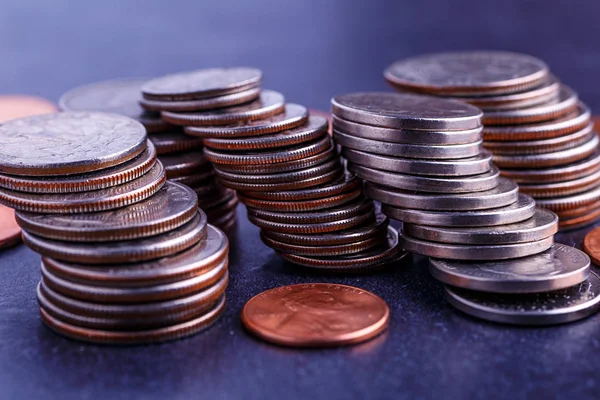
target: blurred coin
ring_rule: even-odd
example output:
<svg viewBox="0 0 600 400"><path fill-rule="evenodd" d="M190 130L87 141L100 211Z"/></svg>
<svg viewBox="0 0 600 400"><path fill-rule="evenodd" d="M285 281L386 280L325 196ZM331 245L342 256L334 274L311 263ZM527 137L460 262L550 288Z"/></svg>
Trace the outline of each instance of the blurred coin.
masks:
<svg viewBox="0 0 600 400"><path fill-rule="evenodd" d="M362 181L354 175L346 173L344 176L328 184L299 190L275 192L257 192L249 191L244 193L245 196L260 199L274 201L298 201L320 199L327 198L339 194L348 192L354 190L362 185Z"/></svg>
<svg viewBox="0 0 600 400"><path fill-rule="evenodd" d="M169 154L189 151L203 148L203 143L202 139L192 137L185 134L179 130L170 130L168 131L149 135L149 138L156 147L158 155L161 156L165 154Z"/></svg>
<svg viewBox="0 0 600 400"><path fill-rule="evenodd" d="M20 242L21 238L21 230L19 226L15 220L15 214L14 210L5 206L0 205L0 249L8 248Z"/></svg>
<svg viewBox="0 0 600 400"><path fill-rule="evenodd" d="M210 163L206 158L201 150L196 150L184 152L161 155L160 159L165 169L168 179L190 175L199 172L205 172L212 169Z"/></svg>
<svg viewBox="0 0 600 400"><path fill-rule="evenodd" d="M46 99L39 97L24 95L0 95L0 123L4 123L10 120L36 115L55 113L58 111L56 104Z"/></svg>
<svg viewBox="0 0 600 400"><path fill-rule="evenodd" d="M262 192L277 192L284 193L287 191L295 191L300 189L309 188L330 183L339 179L344 175L344 171L343 167L334 161L332 166L318 175L300 180L294 180L286 182L262 184L256 183L247 183L231 181L223 178L219 178L219 181L222 185L235 190L245 191L249 191L253 193Z"/></svg>
<svg viewBox="0 0 600 400"><path fill-rule="evenodd" d="M361 198L348 204L320 211L291 213L287 212L267 211L258 209L248 208L248 214L268 221L295 224L320 223L329 222L346 219L354 216L363 214L373 209L373 201Z"/></svg>
<svg viewBox="0 0 600 400"><path fill-rule="evenodd" d="M347 244L322 246L306 246L289 244L272 239L267 236L261 231L261 239L265 245L280 253L287 253L302 256L329 257L347 255L365 251L382 244L383 239L377 237Z"/></svg>
<svg viewBox="0 0 600 400"><path fill-rule="evenodd" d="M550 198L542 198L536 201L538 206L549 209L555 212L559 212L565 210L575 208L584 207L597 202L600 201L600 185L586 192L575 195L562 197Z"/></svg>
<svg viewBox="0 0 600 400"><path fill-rule="evenodd" d="M546 183L563 182L581 178L595 173L600 170L600 151L597 150L588 157L578 162L562 166L547 168L523 169L503 169L500 174L520 184L534 184L543 182Z"/></svg>
<svg viewBox="0 0 600 400"><path fill-rule="evenodd" d="M261 87L254 87L247 90L225 95L200 99L174 101L154 100L140 98L140 104L144 109L152 111L172 111L176 112L197 111L215 109L243 104L257 99L261 91Z"/></svg>
<svg viewBox="0 0 600 400"><path fill-rule="evenodd" d="M192 187L196 187L200 185L204 184L214 179L214 170L210 169L206 171L201 171L194 173L190 175L186 175L172 178L169 179L170 181L175 182Z"/></svg>
<svg viewBox="0 0 600 400"><path fill-rule="evenodd" d="M600 207L596 208L591 208L587 209L584 213L578 216L566 218L561 217L559 224L559 230L562 232L567 230L571 230L578 229L588 226L596 222L600 219Z"/></svg>
<svg viewBox="0 0 600 400"><path fill-rule="evenodd" d="M302 212L315 211L343 205L363 196L360 187L358 189L348 192L321 199L297 201L273 201L257 199L246 197L241 194L238 194L240 201L250 208L265 210L269 211Z"/></svg>
<svg viewBox="0 0 600 400"><path fill-rule="evenodd" d="M315 234L320 234L340 231L371 223L376 220L372 209L362 214L339 220L321 223L309 223L305 224L273 222L248 214L248 219L255 225L262 229L277 232L308 235Z"/></svg>
<svg viewBox="0 0 600 400"><path fill-rule="evenodd" d="M521 184L519 185L521 192L525 193L537 199L542 198L558 197L572 195L584 192L594 188L600 184L600 170L584 177L563 182L532 184Z"/></svg>

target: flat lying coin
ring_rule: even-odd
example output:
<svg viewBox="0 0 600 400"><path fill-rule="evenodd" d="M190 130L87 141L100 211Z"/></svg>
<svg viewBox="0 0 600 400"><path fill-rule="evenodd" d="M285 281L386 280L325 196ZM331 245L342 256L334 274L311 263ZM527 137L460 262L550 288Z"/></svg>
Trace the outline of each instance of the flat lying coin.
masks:
<svg viewBox="0 0 600 400"><path fill-rule="evenodd" d="M472 291L465 289L446 287L446 297L450 304L469 315L488 320L497 322L521 325L545 325L565 323L575 321L586 317L596 312L600 307L600 278L592 271L587 279L579 284L565 289L543 293L521 294L498 294Z"/></svg>
<svg viewBox="0 0 600 400"><path fill-rule="evenodd" d="M10 120L35 115L54 113L58 111L56 104L46 99L39 97L24 95L0 95L0 123L4 123Z"/></svg>
<svg viewBox="0 0 600 400"><path fill-rule="evenodd" d="M202 139L192 137L185 134L180 130L170 130L163 132L149 135L149 138L155 146L159 155L176 153L200 149L203 147L203 143Z"/></svg>
<svg viewBox="0 0 600 400"><path fill-rule="evenodd" d="M221 96L211 97L200 99L173 101L153 100L141 98L140 103L143 108L150 111L167 111L182 112L207 110L233 106L243 104L257 99L262 89L257 86L244 91L234 93Z"/></svg>
<svg viewBox="0 0 600 400"><path fill-rule="evenodd" d="M15 214L14 210L5 206L0 205L0 249L8 248L20 242L21 238L21 230L19 226L15 220Z"/></svg>
<svg viewBox="0 0 600 400"><path fill-rule="evenodd" d="M580 178L590 175L600 170L600 151L595 151L592 155L580 161L567 165L557 167L549 168L521 169L503 169L500 174L519 183L538 183L543 182L548 183L559 182L563 182Z"/></svg>

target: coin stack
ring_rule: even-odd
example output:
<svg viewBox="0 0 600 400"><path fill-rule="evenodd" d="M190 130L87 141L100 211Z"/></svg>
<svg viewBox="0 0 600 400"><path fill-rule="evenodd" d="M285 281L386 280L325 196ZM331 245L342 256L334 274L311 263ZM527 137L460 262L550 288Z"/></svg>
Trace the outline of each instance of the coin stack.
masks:
<svg viewBox="0 0 600 400"><path fill-rule="evenodd" d="M377 220L372 201L363 196L360 179L346 174L328 132L327 118L309 114L304 106L286 102L283 94L270 90L259 90L261 72L247 67L215 70L201 70L158 78L142 86L143 106L163 109L162 118L171 124L183 126L188 135L203 140L205 157L213 164L217 177L223 186L236 190L241 201L246 205L250 221L261 228L262 241L275 250L286 260L311 268L346 270L358 270L371 269L395 261L405 254L399 249L397 232L387 226L387 219L382 216ZM245 97L249 91L258 99L239 105L203 111L190 104L197 102L203 104L214 96ZM153 100L157 98L170 100L177 107L170 107L167 100Z"/></svg>
<svg viewBox="0 0 600 400"><path fill-rule="evenodd" d="M198 209L197 196L188 186L166 181L163 165L156 158L155 146L147 138L145 128L133 119L115 114L84 112L65 112L10 121L0 126L0 135L3 145L0 154L0 202L17 210L17 220L23 231L24 243L42 255L42 278L37 292L42 320L51 329L68 337L91 342L112 343L143 343L174 339L197 332L218 318L225 306L224 292L228 281L228 240L221 231L207 223L206 215Z"/></svg>
<svg viewBox="0 0 600 400"><path fill-rule="evenodd" d="M587 285L597 285L600 281L588 280L590 262L585 253L571 247L554 243L553 238L558 228L558 218L552 211L535 208L535 201L527 195L518 193L517 185L511 180L500 177L488 151L481 149L482 111L466 103L423 95L387 93L353 93L334 97L332 101L333 115L333 135L348 163L348 169L366 181L364 194L382 203L383 214L403 222L399 243L408 251L431 257L432 275L446 284L449 301L458 308L473 315L502 322L523 323L539 323L564 322L587 315L597 309L596 300L582 311L558 313L552 318L540 318L523 313L504 318L502 312L481 312L491 297L497 302L511 302L515 308L530 301L513 294L529 293L539 297L561 296L549 290L564 289L571 295Z"/></svg>
<svg viewBox="0 0 600 400"><path fill-rule="evenodd" d="M58 103L62 110L77 111L97 111L121 114L137 120L144 125L164 167L168 180L184 184L190 187L197 193L200 207L206 214L210 223L226 231L235 225L237 218L236 210L238 202L235 192L218 184L211 165L202 154L202 140L184 134L182 129L162 120L158 112L145 110L140 106L141 88L148 80L140 79L124 79L100 82L75 88L64 94Z"/></svg>
<svg viewBox="0 0 600 400"><path fill-rule="evenodd" d="M484 110L484 146L494 154L494 161L501 170L502 175L516 181L521 191L535 198L538 205L556 212L560 218L560 229L575 229L592 223L600 219L600 153L598 149L599 139L590 120L590 111L586 105L579 101L576 93L553 76L544 62L528 55L495 51L477 51L433 54L411 58L394 63L385 72L385 78L394 87L403 91L412 91L463 100Z"/></svg>

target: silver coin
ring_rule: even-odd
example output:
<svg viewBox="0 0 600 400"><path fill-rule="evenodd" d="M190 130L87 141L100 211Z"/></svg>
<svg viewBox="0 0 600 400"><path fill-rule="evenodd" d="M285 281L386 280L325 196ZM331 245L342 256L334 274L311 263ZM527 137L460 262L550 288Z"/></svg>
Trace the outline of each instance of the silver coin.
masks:
<svg viewBox="0 0 600 400"><path fill-rule="evenodd" d="M488 172L492 167L492 153L486 150L482 150L479 154L473 157L458 159L437 160L413 158L404 158L379 155L349 148L342 148L342 156L349 162L371 168L387 171L415 175L438 176L462 176L482 174Z"/></svg>
<svg viewBox="0 0 600 400"><path fill-rule="evenodd" d="M364 180L397 189L433 193L463 193L485 191L495 188L498 184L499 170L494 165L488 172L481 174L463 177L454 177L450 178L442 177L429 177L395 173L378 170L358 165L349 163L348 170L354 173Z"/></svg>
<svg viewBox="0 0 600 400"><path fill-rule="evenodd" d="M140 105L145 109L151 111L166 111L183 112L207 110L215 109L234 106L250 102L256 100L261 93L261 89L258 85L243 91L219 96L200 99L172 101L154 100L143 98L139 100Z"/></svg>
<svg viewBox="0 0 600 400"><path fill-rule="evenodd" d="M457 159L477 156L482 151L481 144L483 143L481 139L475 142L455 145L419 145L385 142L377 140L367 139L356 137L334 130L333 137L338 145L357 150L362 150L371 153L399 157L423 159Z"/></svg>
<svg viewBox="0 0 600 400"><path fill-rule="evenodd" d="M588 278L590 270L590 259L585 253L575 248L558 243L555 243L552 247L541 253L516 259L499 261L452 261L441 259L431 258L429 269L433 277L448 285L473 290L496 293L536 293L564 289L579 284Z"/></svg>
<svg viewBox="0 0 600 400"><path fill-rule="evenodd" d="M589 277L580 284L560 290L540 293L524 294L500 294L480 292L446 286L446 298L450 304L467 314L484 319L497 322L521 325L545 325L565 323L575 321L591 315L600 309L600 277L591 271Z"/></svg>
<svg viewBox="0 0 600 400"><path fill-rule="evenodd" d="M436 227L406 223L403 224L403 231L411 237L427 241L458 244L481 244L494 245L518 243L533 242L547 238L554 235L558 230L558 216L551 211L542 209L537 209L532 218L517 223L490 227Z"/></svg>
<svg viewBox="0 0 600 400"><path fill-rule="evenodd" d="M479 128L481 124L482 112L477 108L462 102L420 95L378 92L365 92L336 96L331 100L333 114L339 118L358 123L389 128L415 130L467 130Z"/></svg>
<svg viewBox="0 0 600 400"><path fill-rule="evenodd" d="M416 224L432 226L453 227L479 227L503 225L515 223L529 219L535 214L535 201L530 197L523 194L519 194L518 201L508 206L484 210L462 211L434 211L403 209L382 204L382 212L390 218L405 222Z"/></svg>
<svg viewBox="0 0 600 400"><path fill-rule="evenodd" d="M521 192L525 193L537 199L545 198L569 196L588 191L594 188L600 184L600 171L597 171L581 178L561 182L533 184L519 184Z"/></svg>
<svg viewBox="0 0 600 400"><path fill-rule="evenodd" d="M355 137L363 138L395 143L414 144L445 145L471 143L480 140L483 127L480 127L468 130L441 131L429 131L425 132L417 130L394 129L367 125L345 120L333 115L332 120L333 129Z"/></svg>
<svg viewBox="0 0 600 400"><path fill-rule="evenodd" d="M435 242L423 240L411 237L404 232L399 231L401 247L410 252L427 256L452 260L498 260L511 259L528 256L540 253L551 247L554 242L553 236L542 239L534 242L502 244L487 245L483 244L458 244Z"/></svg>
<svg viewBox="0 0 600 400"><path fill-rule="evenodd" d="M536 200L536 204L541 207L557 212L587 206L600 201L600 186L598 186L586 192L571 196L548 198L543 198Z"/></svg>

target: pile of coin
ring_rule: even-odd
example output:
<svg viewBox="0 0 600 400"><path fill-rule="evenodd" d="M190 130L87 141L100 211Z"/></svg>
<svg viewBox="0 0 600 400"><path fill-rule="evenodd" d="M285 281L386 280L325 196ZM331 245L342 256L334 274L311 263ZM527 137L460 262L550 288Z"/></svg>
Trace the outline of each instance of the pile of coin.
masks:
<svg viewBox="0 0 600 400"><path fill-rule="evenodd" d="M121 114L137 120L145 126L150 140L156 149L158 156L164 167L168 180L184 184L190 187L197 193L200 207L206 214L210 223L226 231L235 225L237 218L236 208L238 201L234 192L218 184L211 165L202 153L202 140L184 134L181 128L168 123L160 118L160 113L153 111L146 111L140 106L141 88L148 80L142 79L124 79L100 82L75 88L64 94L58 103L62 110L77 111L97 111Z"/></svg>
<svg viewBox="0 0 600 400"><path fill-rule="evenodd" d="M494 161L501 170L502 175L516 181L521 191L535 198L538 205L556 212L560 218L560 229L575 229L592 223L600 218L600 153L598 149L599 139L590 120L590 111L586 105L579 101L576 93L553 76L544 62L528 55L496 51L476 51L432 54L411 58L393 63L384 73L386 80L398 90L413 91L465 101L484 110L484 146L494 154Z"/></svg>
<svg viewBox="0 0 600 400"><path fill-rule="evenodd" d="M37 292L42 320L50 329L69 337L86 341L108 343L143 343L174 339L197 332L215 321L224 310L228 260L228 240L221 231L207 223L206 215L198 209L197 196L188 186L166 181L163 165L156 158L156 148L147 138L145 128L135 120L120 115L88 112L65 112L10 121L0 126L0 135L3 145L0 151L0 202L17 210L17 221L22 229L24 242L42 256L42 278Z"/></svg>
<svg viewBox="0 0 600 400"><path fill-rule="evenodd" d="M558 229L558 218L552 211L535 208L535 201L527 195L518 193L517 185L511 180L500 177L488 151L481 149L482 111L464 102L414 94L378 93L353 93L334 97L332 101L333 115L333 135L348 163L348 169L366 181L365 195L382 203L382 213L404 223L399 237L401 245L410 252L432 257L430 270L433 276L446 284L449 302L469 314L496 321L532 324L565 322L585 316L597 309L600 291L590 304L574 313L570 310L553 310L552 317L536 315L531 309L522 310L517 307L528 303L528 298L522 294L552 299L563 295L548 291L564 289L572 296L587 285L597 286L600 282L593 276L588 279L590 262L585 253L571 247L554 243L553 238ZM511 304L520 311L508 317L501 306L487 310L491 297L499 304Z"/></svg>

